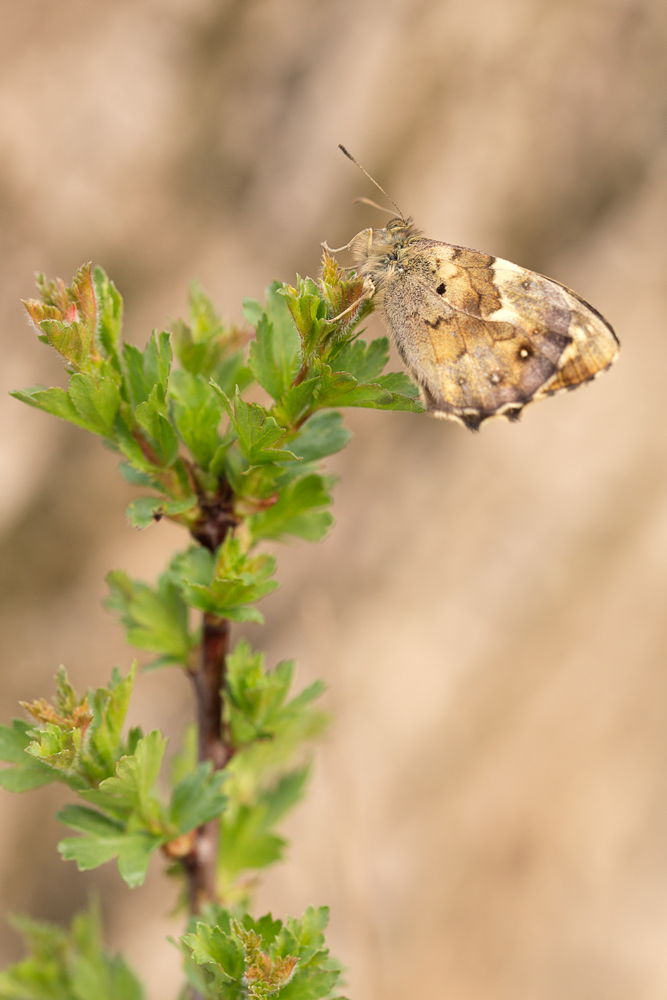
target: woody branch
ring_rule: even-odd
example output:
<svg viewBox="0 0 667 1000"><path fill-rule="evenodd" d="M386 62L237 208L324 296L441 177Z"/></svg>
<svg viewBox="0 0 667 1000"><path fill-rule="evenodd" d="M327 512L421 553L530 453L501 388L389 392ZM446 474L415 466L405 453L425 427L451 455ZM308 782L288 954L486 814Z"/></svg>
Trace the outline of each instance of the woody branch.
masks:
<svg viewBox="0 0 667 1000"><path fill-rule="evenodd" d="M210 761L216 770L224 768L234 752L223 726L223 692L225 683L226 661L229 645L230 620L204 612L199 664L189 670L195 697L198 738L198 757L200 761ZM217 900L216 872L218 847L218 820L213 820L198 829L191 851L182 861L187 880L190 913L199 913L204 903ZM234 521L219 510L209 510L205 519L192 533L204 545L214 552L223 541Z"/></svg>

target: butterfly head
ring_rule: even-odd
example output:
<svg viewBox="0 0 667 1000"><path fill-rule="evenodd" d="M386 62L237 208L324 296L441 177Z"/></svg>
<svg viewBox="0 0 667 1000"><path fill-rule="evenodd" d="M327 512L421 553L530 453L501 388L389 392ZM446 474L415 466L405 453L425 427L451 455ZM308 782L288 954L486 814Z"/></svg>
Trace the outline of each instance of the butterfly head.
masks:
<svg viewBox="0 0 667 1000"><path fill-rule="evenodd" d="M415 227L411 218L405 219L398 216L389 221L385 227L380 229L366 229L359 233L349 245L355 261L364 265L372 265L373 271L378 264L382 268L397 260L403 250L410 244L419 240L422 236L421 232Z"/></svg>
<svg viewBox="0 0 667 1000"><path fill-rule="evenodd" d="M405 219L399 216L391 219L383 229L379 230L373 230L373 244L374 248L383 245L388 247L397 246L403 246L412 240L420 238L421 233L414 225L412 218Z"/></svg>

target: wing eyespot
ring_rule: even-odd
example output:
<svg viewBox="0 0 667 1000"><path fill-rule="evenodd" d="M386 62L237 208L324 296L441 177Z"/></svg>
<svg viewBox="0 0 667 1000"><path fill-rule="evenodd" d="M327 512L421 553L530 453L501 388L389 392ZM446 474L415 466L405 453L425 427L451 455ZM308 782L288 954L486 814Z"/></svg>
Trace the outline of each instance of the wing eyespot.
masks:
<svg viewBox="0 0 667 1000"><path fill-rule="evenodd" d="M522 345L518 352L519 359L524 361L531 357L533 353L532 349L527 345Z"/></svg>
<svg viewBox="0 0 667 1000"><path fill-rule="evenodd" d="M446 287L444 283L442 283L437 286L436 291L438 295L444 295L446 290Z"/></svg>

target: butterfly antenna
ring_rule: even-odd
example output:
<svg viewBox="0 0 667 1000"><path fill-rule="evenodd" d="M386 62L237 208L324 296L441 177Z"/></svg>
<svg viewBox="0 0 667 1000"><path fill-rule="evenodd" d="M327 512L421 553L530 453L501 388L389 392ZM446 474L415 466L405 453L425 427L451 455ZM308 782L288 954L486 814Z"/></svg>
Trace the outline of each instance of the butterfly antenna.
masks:
<svg viewBox="0 0 667 1000"><path fill-rule="evenodd" d="M358 197L353 199L353 203L360 203L365 204L396 217L396 212L385 207L381 206L374 201L365 197ZM400 215L397 217L402 218Z"/></svg>
<svg viewBox="0 0 667 1000"><path fill-rule="evenodd" d="M393 200L382 187L348 151L342 144L338 144L340 149L348 159L350 159L381 192L393 206L396 210L400 219L404 219L403 214Z"/></svg>

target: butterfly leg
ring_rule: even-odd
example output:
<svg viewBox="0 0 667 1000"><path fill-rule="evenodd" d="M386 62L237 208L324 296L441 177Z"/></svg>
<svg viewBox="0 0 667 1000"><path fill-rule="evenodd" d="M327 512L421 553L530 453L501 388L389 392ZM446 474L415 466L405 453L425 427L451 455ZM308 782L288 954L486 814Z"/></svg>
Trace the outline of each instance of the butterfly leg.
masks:
<svg viewBox="0 0 667 1000"><path fill-rule="evenodd" d="M372 298L376 291L375 286L369 278L364 278L363 291L362 295L343 311L328 321L332 323L336 322L353 310L357 309L363 302Z"/></svg>
<svg viewBox="0 0 667 1000"><path fill-rule="evenodd" d="M320 245L327 253L334 254L341 252L350 248L354 241L354 237L349 243L339 248L330 248L325 240Z"/></svg>

